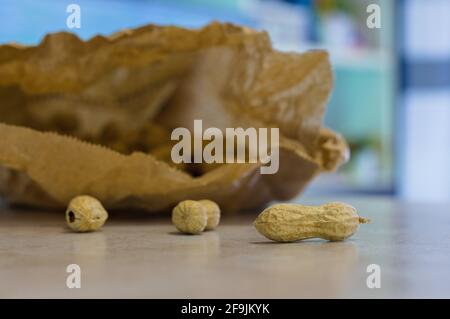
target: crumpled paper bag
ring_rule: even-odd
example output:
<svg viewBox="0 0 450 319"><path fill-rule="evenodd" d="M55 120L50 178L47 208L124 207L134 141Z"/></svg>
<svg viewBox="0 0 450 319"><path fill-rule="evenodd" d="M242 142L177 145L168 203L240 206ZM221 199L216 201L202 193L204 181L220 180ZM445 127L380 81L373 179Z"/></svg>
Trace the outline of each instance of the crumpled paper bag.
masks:
<svg viewBox="0 0 450 319"><path fill-rule="evenodd" d="M0 194L11 202L41 207L64 207L76 195L89 194L99 199L108 208L137 208L152 211L166 211L183 199L210 199L218 202L224 210L240 210L256 208L272 200L286 200L297 196L314 176L324 171L332 171L348 158L348 147L341 136L323 127L322 120L332 86L332 72L326 52L284 53L273 50L267 34L229 24L212 23L198 30L148 25L134 30L126 30L108 37L98 36L84 42L71 33L48 34L38 46L0 45L0 169ZM144 152L117 152L111 145L101 146L96 138L112 127L122 136L128 136L152 122L171 130L176 127L192 128L194 119L202 119L204 127L255 127L280 128L279 159L279 172L273 175L260 175L261 163L231 164L217 165L198 177Z"/></svg>

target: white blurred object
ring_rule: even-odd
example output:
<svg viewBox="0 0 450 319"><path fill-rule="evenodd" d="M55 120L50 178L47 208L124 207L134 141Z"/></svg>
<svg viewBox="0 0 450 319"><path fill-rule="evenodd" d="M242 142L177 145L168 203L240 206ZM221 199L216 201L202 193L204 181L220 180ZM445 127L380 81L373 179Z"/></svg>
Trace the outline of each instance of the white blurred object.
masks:
<svg viewBox="0 0 450 319"><path fill-rule="evenodd" d="M437 201L444 202L450 200L450 93L446 88L440 91L418 90L407 91L404 98L406 111L405 128L405 139L401 156L400 167L403 176L400 188L400 194L407 199L417 201Z"/></svg>
<svg viewBox="0 0 450 319"><path fill-rule="evenodd" d="M450 0L435 0L431 1L419 0L411 0L405 4L405 29L406 33L405 42L406 59L434 60L437 59L448 59L450 55Z"/></svg>
<svg viewBox="0 0 450 319"><path fill-rule="evenodd" d="M311 24L309 11L302 6L270 0L266 1L256 0L239 0L238 5L243 13L258 21L260 28L267 31L270 35L272 41L275 48L288 51L293 50L298 50L300 45L309 41L308 36Z"/></svg>
<svg viewBox="0 0 450 319"><path fill-rule="evenodd" d="M354 21L344 12L336 12L331 14L325 15L323 19L323 24L322 35L323 41L326 46L339 47L354 47L357 43L357 27Z"/></svg>
<svg viewBox="0 0 450 319"><path fill-rule="evenodd" d="M376 151L369 147L368 147L363 150L355 155L354 162L355 169L354 173L354 177L358 184L362 186L362 188L367 188L371 186L380 184L381 172L381 166L379 156Z"/></svg>

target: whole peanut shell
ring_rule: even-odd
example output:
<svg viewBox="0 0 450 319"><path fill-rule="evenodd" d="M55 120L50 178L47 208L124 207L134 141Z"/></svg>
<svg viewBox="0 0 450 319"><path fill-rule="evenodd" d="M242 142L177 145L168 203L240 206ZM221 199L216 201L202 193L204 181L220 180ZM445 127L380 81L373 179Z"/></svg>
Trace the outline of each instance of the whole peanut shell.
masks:
<svg viewBox="0 0 450 319"><path fill-rule="evenodd" d="M173 209L172 214L172 221L176 228L181 232L189 234L198 234L204 231L207 225L207 215L206 208L202 204L197 201L190 200L186 200L181 202Z"/></svg>
<svg viewBox="0 0 450 319"><path fill-rule="evenodd" d="M197 201L200 203L205 207L207 215L207 224L205 230L212 230L216 229L220 221L220 217L221 213L220 208L216 202L209 200L203 200Z"/></svg>
<svg viewBox="0 0 450 319"><path fill-rule="evenodd" d="M311 238L320 238L332 241L341 241L351 236L358 230L359 224L368 223L369 220L358 216L356 209L353 207L344 203L333 202L319 206L307 206L296 204L280 204L274 205L264 210L255 220L254 225L259 232L269 239L280 242L291 242Z"/></svg>

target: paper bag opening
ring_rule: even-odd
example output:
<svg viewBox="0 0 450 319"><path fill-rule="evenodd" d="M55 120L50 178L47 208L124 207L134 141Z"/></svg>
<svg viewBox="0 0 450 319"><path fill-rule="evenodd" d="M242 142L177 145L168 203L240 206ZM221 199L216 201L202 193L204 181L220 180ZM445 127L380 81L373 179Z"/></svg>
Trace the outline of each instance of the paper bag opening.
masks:
<svg viewBox="0 0 450 319"><path fill-rule="evenodd" d="M84 42L70 33L49 34L37 47L6 45L0 47L0 148L0 193L10 201L42 207L64 207L72 197L82 194L94 195L108 208L140 208L152 211L166 210L181 200L209 198L216 201L226 210L252 209L273 200L285 200L298 195L312 178L321 172L333 170L348 158L348 148L343 137L322 127L322 120L332 87L332 72L326 52L284 53L273 50L267 34L228 24L213 23L199 30L191 30L173 27L147 26L106 37L98 36ZM279 168L276 174L263 176L260 172L261 162L212 164L198 163L173 163L170 153L175 142L170 140L171 132L179 126L193 132L195 120L201 120L204 128L214 127L223 132L228 128L278 128L280 132L279 145Z"/></svg>

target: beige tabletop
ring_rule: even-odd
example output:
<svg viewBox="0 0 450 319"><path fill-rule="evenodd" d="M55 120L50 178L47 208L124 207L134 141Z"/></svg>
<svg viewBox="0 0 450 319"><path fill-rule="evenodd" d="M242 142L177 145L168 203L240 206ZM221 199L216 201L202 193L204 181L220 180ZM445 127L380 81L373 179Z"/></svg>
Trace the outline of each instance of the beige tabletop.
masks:
<svg viewBox="0 0 450 319"><path fill-rule="evenodd" d="M372 224L362 225L358 233L347 241L330 243L322 240L314 240L285 244L273 243L262 237L251 224L258 213L224 217L219 229L196 236L181 235L175 231L168 216L156 217L144 214L122 212L113 214L101 232L82 234L71 233L66 229L63 212L26 211L3 206L0 210L0 298L72 297L177 298L291 298L314 297L332 298L361 297L377 298L384 297L450 297L450 210L447 205L409 204L378 197L341 198L356 207L361 215L372 219ZM70 263L80 266L81 288L67 288L67 267ZM373 264L379 266L381 288L369 288L367 284L368 273L367 267ZM301 203L322 203L339 198L304 198Z"/></svg>

